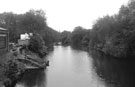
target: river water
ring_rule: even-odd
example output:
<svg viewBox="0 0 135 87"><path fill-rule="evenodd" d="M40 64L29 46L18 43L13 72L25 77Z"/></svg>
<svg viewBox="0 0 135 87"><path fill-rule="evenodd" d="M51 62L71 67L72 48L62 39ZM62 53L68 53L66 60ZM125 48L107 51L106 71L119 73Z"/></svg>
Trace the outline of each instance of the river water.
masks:
<svg viewBox="0 0 135 87"><path fill-rule="evenodd" d="M94 52L91 53L91 56L86 52L79 50L72 49L70 46L65 47L61 46L55 46L54 49L54 51L50 52L48 56L46 57L48 58L50 62L50 66L47 69L43 70L30 70L25 73L22 79L17 85L17 87L135 87L135 66L134 61L119 60L112 58L109 57L109 58L100 53Z"/></svg>

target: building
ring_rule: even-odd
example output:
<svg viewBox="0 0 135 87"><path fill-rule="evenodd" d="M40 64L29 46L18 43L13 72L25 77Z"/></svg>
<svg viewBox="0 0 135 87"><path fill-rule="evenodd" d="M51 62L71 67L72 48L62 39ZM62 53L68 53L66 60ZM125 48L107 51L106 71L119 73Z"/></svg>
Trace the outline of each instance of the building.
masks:
<svg viewBox="0 0 135 87"><path fill-rule="evenodd" d="M18 39L18 44L21 45L27 45L25 46L29 45L29 41L30 37L32 34L31 32L30 34L24 33L26 34L21 34L20 37L19 41Z"/></svg>
<svg viewBox="0 0 135 87"><path fill-rule="evenodd" d="M9 33L7 29L1 28L0 29L0 53L4 52L8 52L9 50Z"/></svg>

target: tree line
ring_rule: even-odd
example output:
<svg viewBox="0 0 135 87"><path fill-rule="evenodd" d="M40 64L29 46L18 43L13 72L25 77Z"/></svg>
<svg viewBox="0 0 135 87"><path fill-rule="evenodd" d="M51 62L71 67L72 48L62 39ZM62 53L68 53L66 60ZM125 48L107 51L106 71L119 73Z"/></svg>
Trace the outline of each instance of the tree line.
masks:
<svg viewBox="0 0 135 87"><path fill-rule="evenodd" d="M117 14L111 16L107 15L100 18L93 24L92 29L86 29L80 26L76 27L75 28L72 32L65 31L61 33L61 42L64 44L68 43L74 47L76 47L90 51L91 49L95 49L103 52L106 54L111 55L117 57L124 57L135 56L135 1L133 0L132 0L126 5L122 5ZM64 34L65 33L67 34Z"/></svg>
<svg viewBox="0 0 135 87"><path fill-rule="evenodd" d="M46 13L42 10L36 10L32 9L27 12L23 14L17 14L10 12L8 12L0 13L0 27L1 27L5 28L9 30L9 41L12 42L17 43L17 41L20 37L20 34L26 33L30 33L39 34L41 37L42 35L43 40L45 41L45 45L48 47L52 47L53 43L57 41L58 41L59 36L59 32L58 32L47 25L45 14Z"/></svg>

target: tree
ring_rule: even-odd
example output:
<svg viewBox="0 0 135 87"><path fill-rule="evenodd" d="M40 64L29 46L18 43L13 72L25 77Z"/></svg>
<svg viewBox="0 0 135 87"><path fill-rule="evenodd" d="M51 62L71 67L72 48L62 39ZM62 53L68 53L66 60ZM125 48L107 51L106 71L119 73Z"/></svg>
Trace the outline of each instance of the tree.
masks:
<svg viewBox="0 0 135 87"><path fill-rule="evenodd" d="M81 48L82 46L82 41L84 37L87 33L87 30L83 28L80 26L76 27L75 28L71 35L71 43L73 47Z"/></svg>
<svg viewBox="0 0 135 87"><path fill-rule="evenodd" d="M44 30L47 25L46 23L46 19L42 10L36 10L38 11L33 10L29 10L31 11L25 13L22 18L21 21L21 23L22 29L28 32L34 33L38 33L42 32L43 28Z"/></svg>
<svg viewBox="0 0 135 87"><path fill-rule="evenodd" d="M17 37L16 24L16 14L11 13L13 12L7 12L9 13L6 12L1 14L0 15L0 26L9 30L9 38L10 36L9 40L13 42L17 42L17 40L15 40L19 37Z"/></svg>
<svg viewBox="0 0 135 87"><path fill-rule="evenodd" d="M45 43L42 37L38 34L32 34L34 35L30 38L30 42L28 47L30 51L31 51L38 54L40 58L43 58L47 53L47 46L46 48Z"/></svg>
<svg viewBox="0 0 135 87"><path fill-rule="evenodd" d="M118 57L121 57L134 56L135 50L135 32L135 1L130 1L126 7L126 5L122 5L120 9L118 14L111 16L105 16L97 20L97 21L93 26L90 36L90 43L89 47L92 48L97 49L104 52L104 53Z"/></svg>
<svg viewBox="0 0 135 87"><path fill-rule="evenodd" d="M56 31L49 27L46 22L45 12L42 10L33 10L33 9L23 14L15 14L11 12L5 12L0 14L0 27L6 28L9 29L9 36L10 42L17 42L20 36L20 34L27 33L31 33L40 34L43 39L44 40L46 44L45 45L52 48L54 42L59 40L59 34L60 36L59 32Z"/></svg>
<svg viewBox="0 0 135 87"><path fill-rule="evenodd" d="M62 31L60 36L62 37L60 39L62 43L62 45L69 45L71 43L70 38L71 32L67 31L63 31L63 33Z"/></svg>

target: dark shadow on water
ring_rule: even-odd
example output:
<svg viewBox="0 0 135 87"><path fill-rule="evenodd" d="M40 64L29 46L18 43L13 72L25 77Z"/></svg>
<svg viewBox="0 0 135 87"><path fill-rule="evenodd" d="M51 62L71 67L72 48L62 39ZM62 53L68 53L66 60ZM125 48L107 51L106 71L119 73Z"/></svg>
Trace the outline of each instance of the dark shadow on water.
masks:
<svg viewBox="0 0 135 87"><path fill-rule="evenodd" d="M46 87L46 74L44 70L42 69L30 69L32 70L27 70L24 74L24 75L19 83L20 84L21 84L25 87L36 87L34 86L39 87Z"/></svg>
<svg viewBox="0 0 135 87"><path fill-rule="evenodd" d="M73 48L73 49L82 51L83 50L81 46L73 45L70 46Z"/></svg>
<svg viewBox="0 0 135 87"><path fill-rule="evenodd" d="M108 87L135 87L135 60L119 59L114 58L109 56L107 56L102 53L96 52L98 51L93 51L91 54L93 58L93 66L97 74L102 80L106 82L107 86Z"/></svg>

